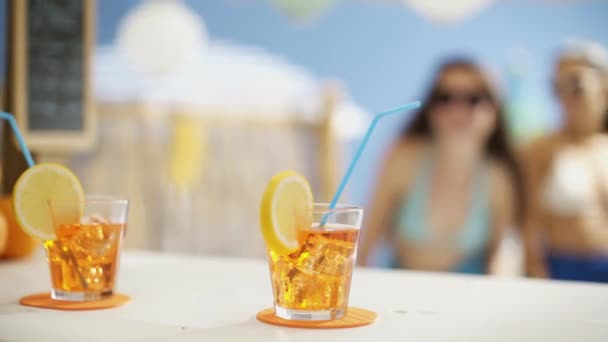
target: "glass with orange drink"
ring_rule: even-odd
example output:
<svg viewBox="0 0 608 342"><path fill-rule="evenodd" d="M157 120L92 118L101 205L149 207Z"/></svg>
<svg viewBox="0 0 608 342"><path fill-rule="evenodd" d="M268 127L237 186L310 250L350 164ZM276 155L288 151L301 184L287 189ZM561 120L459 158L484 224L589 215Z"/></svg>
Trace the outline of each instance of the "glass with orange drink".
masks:
<svg viewBox="0 0 608 342"><path fill-rule="evenodd" d="M306 179L294 172L284 172L276 175L269 184L262 200L261 217L261 227L267 246L267 251L274 301L275 315L283 319L315 321L338 319L346 315L352 274L356 258L356 250L363 213L363 209L354 206L338 205L333 209L325 204L313 204L312 195Z"/></svg>
<svg viewBox="0 0 608 342"><path fill-rule="evenodd" d="M126 223L128 204L126 200L103 197L87 197L83 202L61 201L49 201L49 206L55 232L55 239L45 241L44 245L49 265L52 286L51 295L53 299L77 301L96 300L109 296L113 293L118 265L119 252ZM70 211L78 207L82 208L81 215L69 215Z"/></svg>
<svg viewBox="0 0 608 342"><path fill-rule="evenodd" d="M106 197L86 197L77 176L64 166L50 163L43 163L29 167L19 178L14 188L13 197L13 205L16 219L21 228L27 233L43 241L50 270L51 286L51 297L56 300L79 301L97 300L112 295L115 284L120 249L127 220L128 200Z"/></svg>

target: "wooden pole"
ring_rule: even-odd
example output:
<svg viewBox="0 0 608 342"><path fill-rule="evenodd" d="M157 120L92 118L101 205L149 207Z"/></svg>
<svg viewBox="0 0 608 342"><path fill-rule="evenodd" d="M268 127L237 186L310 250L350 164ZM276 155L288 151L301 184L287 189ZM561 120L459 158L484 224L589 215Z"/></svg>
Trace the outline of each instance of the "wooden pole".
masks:
<svg viewBox="0 0 608 342"><path fill-rule="evenodd" d="M319 196L316 200L320 202L329 202L337 186L336 177L336 164L338 163L336 151L336 144L333 126L333 116L340 97L340 88L335 84L328 84L324 86L323 96L322 121L320 134L319 155L320 191Z"/></svg>

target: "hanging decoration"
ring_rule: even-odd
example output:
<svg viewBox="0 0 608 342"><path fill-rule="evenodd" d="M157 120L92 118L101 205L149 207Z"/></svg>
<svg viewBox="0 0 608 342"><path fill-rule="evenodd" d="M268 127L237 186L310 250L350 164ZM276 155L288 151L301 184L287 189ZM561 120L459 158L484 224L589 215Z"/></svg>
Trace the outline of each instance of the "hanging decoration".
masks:
<svg viewBox="0 0 608 342"><path fill-rule="evenodd" d="M313 21L324 14L340 0L272 0L272 3L281 11L294 21L303 22L308 22Z"/></svg>
<svg viewBox="0 0 608 342"><path fill-rule="evenodd" d="M182 0L156 0L152 1L143 1L125 17L118 27L117 44L133 64L142 71L158 75L163 75L171 72L178 66L191 63L200 58L205 49L208 38L206 29L202 18L194 11L185 5Z"/></svg>
<svg viewBox="0 0 608 342"><path fill-rule="evenodd" d="M494 0L409 0L402 0L405 4L424 17L436 23L449 24L461 22L476 14L489 5Z"/></svg>

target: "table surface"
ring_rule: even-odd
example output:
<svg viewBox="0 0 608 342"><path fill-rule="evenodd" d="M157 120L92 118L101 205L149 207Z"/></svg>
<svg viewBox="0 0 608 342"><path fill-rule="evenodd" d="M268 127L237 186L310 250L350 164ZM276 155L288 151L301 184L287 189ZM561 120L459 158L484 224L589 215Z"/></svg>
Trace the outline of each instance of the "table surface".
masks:
<svg viewBox="0 0 608 342"><path fill-rule="evenodd" d="M18 304L19 298L27 294L49 290L48 270L42 255L23 262L0 262L0 341L119 341L124 340L147 341L372 341L585 341L608 341L608 285L438 274L416 272L361 269L355 271L350 304L376 311L379 316L375 323L367 327L335 330L311 330L275 327L255 321L256 312L271 305L271 293L267 267L264 261L126 251L123 256L118 282L118 291L132 296L132 302L120 308L95 311L68 312L25 307Z"/></svg>

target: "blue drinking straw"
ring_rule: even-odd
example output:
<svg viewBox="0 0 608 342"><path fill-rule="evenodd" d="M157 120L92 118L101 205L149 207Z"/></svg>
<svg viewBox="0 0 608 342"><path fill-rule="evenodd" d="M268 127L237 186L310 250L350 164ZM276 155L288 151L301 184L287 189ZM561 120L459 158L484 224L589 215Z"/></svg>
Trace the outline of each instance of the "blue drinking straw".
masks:
<svg viewBox="0 0 608 342"><path fill-rule="evenodd" d="M329 210L334 209L345 187L348 182L357 163L377 123L384 117L389 115L408 111L419 108L421 105L421 101L415 101L405 105L379 113L375 115L364 136L347 170L340 183L334 196L329 205ZM320 226L323 227L326 223L330 213L326 213L323 218Z"/></svg>
<svg viewBox="0 0 608 342"><path fill-rule="evenodd" d="M4 112L0 112L0 118L8 121L15 136L17 140L21 150L28 165L28 167L33 167L35 164L32 157L30 152L25 143L25 141L20 131L14 118L11 114Z"/></svg>

